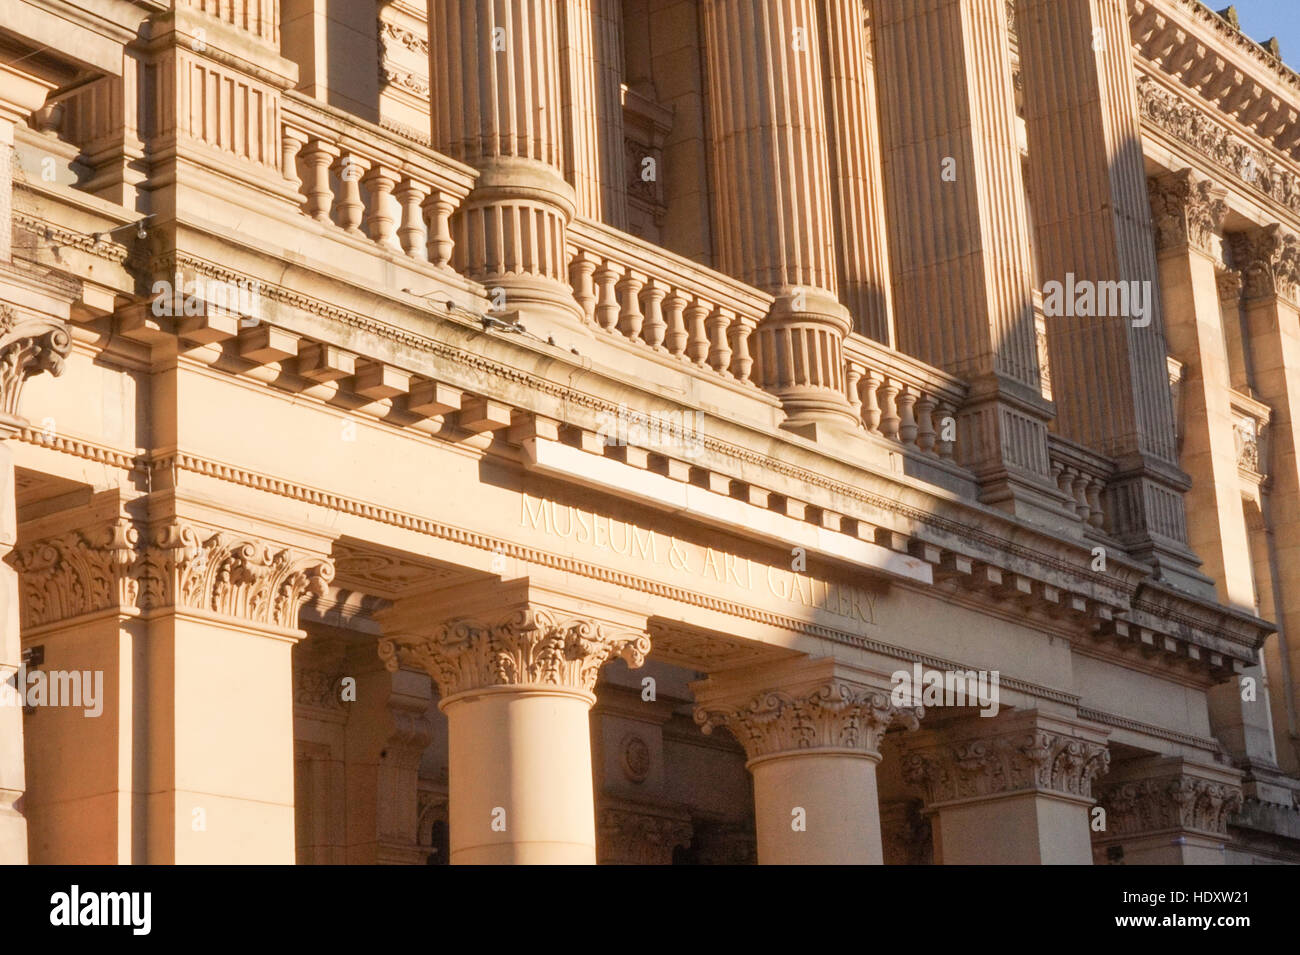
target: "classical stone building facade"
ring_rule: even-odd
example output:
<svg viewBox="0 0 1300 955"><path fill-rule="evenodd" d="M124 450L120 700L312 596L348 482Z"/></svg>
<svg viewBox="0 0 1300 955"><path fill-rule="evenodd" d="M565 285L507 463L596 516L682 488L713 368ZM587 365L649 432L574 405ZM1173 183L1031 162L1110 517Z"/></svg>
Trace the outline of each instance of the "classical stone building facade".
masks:
<svg viewBox="0 0 1300 955"><path fill-rule="evenodd" d="M1300 79L1223 15L1188 0L0 0L0 591L7 704L0 707L0 859L31 862L1214 863L1300 861ZM989 675L994 700L900 694L898 674Z"/></svg>

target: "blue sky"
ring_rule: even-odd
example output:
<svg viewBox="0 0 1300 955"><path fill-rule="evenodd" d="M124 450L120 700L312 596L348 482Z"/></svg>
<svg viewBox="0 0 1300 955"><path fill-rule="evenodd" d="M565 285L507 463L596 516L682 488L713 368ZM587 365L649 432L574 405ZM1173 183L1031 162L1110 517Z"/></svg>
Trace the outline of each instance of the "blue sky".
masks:
<svg viewBox="0 0 1300 955"><path fill-rule="evenodd" d="M1243 32L1253 40L1263 43L1273 36L1278 36L1283 60L1294 70L1300 71L1300 0L1236 0L1232 5L1236 7ZM1216 11L1221 10L1230 5L1230 0L1205 0L1207 6Z"/></svg>

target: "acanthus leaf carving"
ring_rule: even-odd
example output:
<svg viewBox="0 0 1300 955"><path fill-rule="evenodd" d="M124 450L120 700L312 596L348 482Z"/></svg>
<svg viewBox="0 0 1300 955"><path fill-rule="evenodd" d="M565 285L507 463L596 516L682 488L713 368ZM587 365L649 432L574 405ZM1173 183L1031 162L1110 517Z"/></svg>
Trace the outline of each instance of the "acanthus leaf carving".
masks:
<svg viewBox="0 0 1300 955"><path fill-rule="evenodd" d="M1107 811L1107 836L1130 836L1168 830L1192 830L1221 836L1226 835L1229 817L1243 806L1243 794L1239 786L1184 774L1116 783L1098 791L1098 803Z"/></svg>
<svg viewBox="0 0 1300 955"><path fill-rule="evenodd" d="M429 636L380 640L378 652L391 672L404 664L424 669L436 681L444 698L468 690L497 686L543 685L593 691L600 668L615 657L622 657L633 669L642 666L652 644L648 634L583 617L565 616L543 608L526 607L496 621L461 619L444 624Z"/></svg>
<svg viewBox="0 0 1300 955"><path fill-rule="evenodd" d="M1213 253L1213 239L1222 226L1228 211L1228 206L1221 191L1211 181L1197 178L1188 170L1147 180L1158 250L1192 248L1209 253Z"/></svg>
<svg viewBox="0 0 1300 955"><path fill-rule="evenodd" d="M822 748L858 750L870 754L878 754L881 736L894 722L915 730L924 712L922 707L897 707L886 692L861 688L841 681L830 681L807 691L795 693L777 690L760 693L741 706L702 704L695 709L694 720L707 735L717 726L725 726L743 747L750 759L792 751Z"/></svg>
<svg viewBox="0 0 1300 955"><path fill-rule="evenodd" d="M1232 234L1231 243L1234 264L1241 272L1247 300L1281 296L1293 302L1300 301L1300 238L1275 223L1260 229Z"/></svg>
<svg viewBox="0 0 1300 955"><path fill-rule="evenodd" d="M0 305L0 413L11 420L17 419L22 386L28 378L45 371L56 377L62 375L65 360L71 349L71 336L63 324L40 318L26 318L10 305Z"/></svg>
<svg viewBox="0 0 1300 955"><path fill-rule="evenodd" d="M124 519L117 519L97 527L73 531L16 548L6 558L20 575L20 618L24 629L110 609L134 606L138 595L138 582L132 573L139 531Z"/></svg>

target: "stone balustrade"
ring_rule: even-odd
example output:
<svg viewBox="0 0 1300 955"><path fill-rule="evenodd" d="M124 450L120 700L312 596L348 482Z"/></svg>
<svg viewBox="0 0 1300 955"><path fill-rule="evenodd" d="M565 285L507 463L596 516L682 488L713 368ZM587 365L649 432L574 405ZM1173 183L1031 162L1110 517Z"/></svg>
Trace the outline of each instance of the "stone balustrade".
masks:
<svg viewBox="0 0 1300 955"><path fill-rule="evenodd" d="M946 460L954 458L957 440L957 415L967 390L963 382L921 362L857 334L851 334L845 344L845 376L848 399L856 417L867 432L896 442L908 448Z"/></svg>
<svg viewBox="0 0 1300 955"><path fill-rule="evenodd" d="M658 247L590 220L579 219L569 228L570 250L569 275L574 294L586 320L608 334L620 336L661 354L752 386L755 357L750 345L750 335L771 306L771 296Z"/></svg>
<svg viewBox="0 0 1300 955"><path fill-rule="evenodd" d="M1104 532L1107 526L1103 497L1113 466L1108 460L1058 435L1049 435L1048 444L1052 473L1059 489L1072 503L1079 522Z"/></svg>
<svg viewBox="0 0 1300 955"><path fill-rule="evenodd" d="M289 93L284 101L282 139L284 176L298 185L303 198L302 211L320 223L333 224L352 236L367 238L390 252L450 269L454 244L449 219L470 191L475 173L470 168L310 98Z"/></svg>

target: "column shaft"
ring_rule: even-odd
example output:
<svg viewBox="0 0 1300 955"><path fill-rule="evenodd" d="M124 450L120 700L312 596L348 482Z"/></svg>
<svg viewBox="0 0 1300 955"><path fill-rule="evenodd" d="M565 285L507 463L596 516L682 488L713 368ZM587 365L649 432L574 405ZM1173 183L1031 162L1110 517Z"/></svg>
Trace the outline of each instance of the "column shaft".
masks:
<svg viewBox="0 0 1300 955"><path fill-rule="evenodd" d="M758 858L760 864L884 864L876 779L878 757L865 754L823 753L815 750L788 754L750 762L753 777Z"/></svg>

